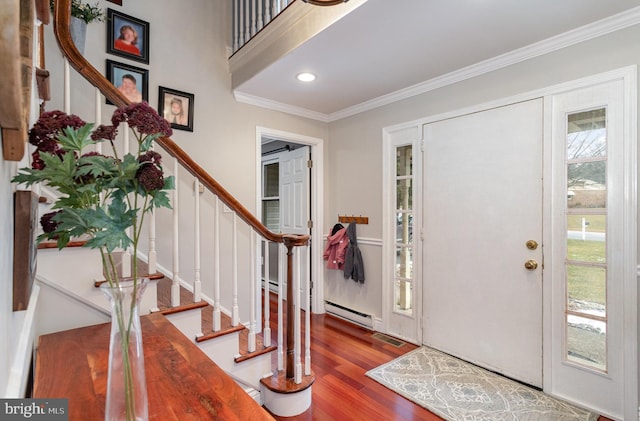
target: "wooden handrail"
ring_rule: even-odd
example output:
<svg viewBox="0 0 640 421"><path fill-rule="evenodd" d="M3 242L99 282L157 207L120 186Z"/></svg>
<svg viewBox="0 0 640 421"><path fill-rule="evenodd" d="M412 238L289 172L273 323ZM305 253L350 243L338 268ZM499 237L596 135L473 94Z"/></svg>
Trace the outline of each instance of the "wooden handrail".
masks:
<svg viewBox="0 0 640 421"><path fill-rule="evenodd" d="M287 319L286 334L287 338L286 363L286 379L294 379L294 348L293 344L294 300L292 268L292 251L293 247L308 245L309 235L283 234L272 232L200 166L181 148L170 137L161 137L156 141L187 170L226 205L231 209L246 223L265 239L277 243L283 243L287 249ZM130 104L129 100L109 81L80 54L72 40L70 32L71 0L55 0L54 17L54 31L59 46L70 65L105 96L111 102L118 107L124 107Z"/></svg>
<svg viewBox="0 0 640 421"><path fill-rule="evenodd" d="M161 137L157 141L171 156L175 157L182 166L202 183L206 188L219 197L221 201L231 209L244 221L264 238L270 241L278 243L287 243L293 246L302 246L308 243L309 235L282 234L272 232L209 174L200 166L181 148L170 137ZM60 48L72 67L93 85L98 88L107 99L118 107L124 107L130 104L129 100L109 81L80 54L71 38L70 30L71 0L56 0L54 12L54 32Z"/></svg>

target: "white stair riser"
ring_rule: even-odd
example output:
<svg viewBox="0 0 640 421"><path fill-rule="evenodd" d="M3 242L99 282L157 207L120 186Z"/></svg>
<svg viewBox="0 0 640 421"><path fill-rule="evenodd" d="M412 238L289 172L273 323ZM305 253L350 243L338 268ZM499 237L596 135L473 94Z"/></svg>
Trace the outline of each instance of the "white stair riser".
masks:
<svg viewBox="0 0 640 421"><path fill-rule="evenodd" d="M165 317L188 338L195 343L196 336L201 335L201 321L202 315L201 308L200 308L190 310L166 315Z"/></svg>
<svg viewBox="0 0 640 421"><path fill-rule="evenodd" d="M267 353L238 363L234 363L231 369L226 370L231 373L236 377L250 384L258 385L258 380L272 373L271 360L271 353Z"/></svg>
<svg viewBox="0 0 640 421"><path fill-rule="evenodd" d="M239 333L237 332L228 334L202 342L197 343L198 347L223 370L229 372L233 368L235 355L237 355L239 348Z"/></svg>
<svg viewBox="0 0 640 421"><path fill-rule="evenodd" d="M272 391L261 384L261 392L263 399L264 406L270 410L274 414L278 416L287 417L298 415L306 411L311 406L312 386L297 393L277 393Z"/></svg>

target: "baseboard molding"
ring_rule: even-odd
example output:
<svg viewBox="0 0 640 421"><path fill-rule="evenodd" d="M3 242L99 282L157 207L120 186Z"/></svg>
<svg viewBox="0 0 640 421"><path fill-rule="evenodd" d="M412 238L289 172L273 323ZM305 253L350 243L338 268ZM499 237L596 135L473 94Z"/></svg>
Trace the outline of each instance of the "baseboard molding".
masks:
<svg viewBox="0 0 640 421"><path fill-rule="evenodd" d="M17 345L13 353L13 361L7 381L7 386L4 398L21 398L25 397L30 375L35 337L35 318L38 302L40 287L35 284L31 291L27 309L24 312L24 316L21 321L21 325L19 329Z"/></svg>

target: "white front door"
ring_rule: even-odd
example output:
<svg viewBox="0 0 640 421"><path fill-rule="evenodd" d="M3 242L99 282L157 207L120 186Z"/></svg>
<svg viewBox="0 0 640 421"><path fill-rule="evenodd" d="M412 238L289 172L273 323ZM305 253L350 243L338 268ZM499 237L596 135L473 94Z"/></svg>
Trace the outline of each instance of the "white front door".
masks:
<svg viewBox="0 0 640 421"><path fill-rule="evenodd" d="M308 162L310 158L308 146L304 146L280 155L279 169L280 173L280 228L282 233L305 235L310 233L308 223L310 219L309 208L309 173ZM301 293L306 290L306 286L310 275L310 247L296 247L293 252L299 254L299 259L294 253L294 258L300 264L296 266L300 280L300 289ZM306 310L308 306L305 297L301 295L300 307ZM281 261L286 265L286 256L282 255Z"/></svg>
<svg viewBox="0 0 640 421"><path fill-rule="evenodd" d="M432 123L424 125L423 212L424 223L423 272L423 343L526 383L542 387L542 190L543 100L537 99Z"/></svg>

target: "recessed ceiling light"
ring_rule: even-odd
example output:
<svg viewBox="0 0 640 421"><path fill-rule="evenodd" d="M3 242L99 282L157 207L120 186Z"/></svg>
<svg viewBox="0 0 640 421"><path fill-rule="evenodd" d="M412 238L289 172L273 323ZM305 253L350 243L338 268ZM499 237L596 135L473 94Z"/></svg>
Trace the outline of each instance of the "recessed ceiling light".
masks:
<svg viewBox="0 0 640 421"><path fill-rule="evenodd" d="M304 73L301 73L296 76L299 81L308 82L310 82L316 79L316 77L314 74L306 72L302 72Z"/></svg>

